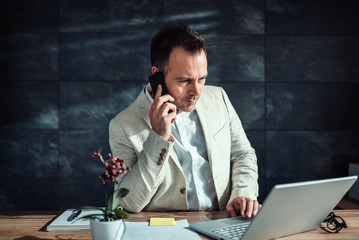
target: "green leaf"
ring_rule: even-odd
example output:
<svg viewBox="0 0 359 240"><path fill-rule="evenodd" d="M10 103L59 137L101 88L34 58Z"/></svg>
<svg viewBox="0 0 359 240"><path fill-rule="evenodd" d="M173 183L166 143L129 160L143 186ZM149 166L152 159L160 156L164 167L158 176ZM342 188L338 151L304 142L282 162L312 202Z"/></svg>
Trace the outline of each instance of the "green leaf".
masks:
<svg viewBox="0 0 359 240"><path fill-rule="evenodd" d="M112 221L116 220L116 216L114 212L112 211L113 212L109 212L107 213L107 217L106 221Z"/></svg>
<svg viewBox="0 0 359 240"><path fill-rule="evenodd" d="M76 219L75 222L81 219L97 220L102 219L104 218L104 214L92 214L84 216L83 216L79 218Z"/></svg>
<svg viewBox="0 0 359 240"><path fill-rule="evenodd" d="M129 189L125 188L122 188L118 189L116 192L115 190L115 195L117 192L118 197L123 198L129 193Z"/></svg>
<svg viewBox="0 0 359 240"><path fill-rule="evenodd" d="M113 211L114 207L113 209L113 194L109 199L107 203L106 213L107 212L108 213L112 211Z"/></svg>
<svg viewBox="0 0 359 240"><path fill-rule="evenodd" d="M125 210L121 209L115 209L114 212L116 216L116 219L120 219L122 218L126 219L130 216L129 215Z"/></svg>
<svg viewBox="0 0 359 240"><path fill-rule="evenodd" d="M111 206L112 211L113 210L117 208L120 204L120 203L125 196L129 193L129 190L125 188L121 188L117 190L116 190L113 195L109 201L108 207L109 206Z"/></svg>

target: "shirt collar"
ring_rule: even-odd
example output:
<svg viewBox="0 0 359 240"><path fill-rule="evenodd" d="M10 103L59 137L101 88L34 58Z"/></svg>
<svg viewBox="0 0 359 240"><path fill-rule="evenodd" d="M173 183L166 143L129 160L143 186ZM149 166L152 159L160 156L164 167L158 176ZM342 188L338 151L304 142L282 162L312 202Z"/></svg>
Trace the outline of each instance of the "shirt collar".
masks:
<svg viewBox="0 0 359 240"><path fill-rule="evenodd" d="M152 94L152 90L150 84L151 83L148 83L145 88L145 93L147 97L151 103L152 104L153 103L153 99L149 91L151 91Z"/></svg>

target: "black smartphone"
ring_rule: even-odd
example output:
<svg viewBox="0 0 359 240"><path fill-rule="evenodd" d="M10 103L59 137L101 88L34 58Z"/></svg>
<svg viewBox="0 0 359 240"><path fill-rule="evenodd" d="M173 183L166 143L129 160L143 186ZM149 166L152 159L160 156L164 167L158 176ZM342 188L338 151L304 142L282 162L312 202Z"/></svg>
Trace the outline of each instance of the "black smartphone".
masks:
<svg viewBox="0 0 359 240"><path fill-rule="evenodd" d="M162 88L162 91L161 96L168 94L169 94L167 87L166 88L163 72L159 71L157 72L156 72L152 75L149 78L149 79L154 96L155 96L157 91L158 85L159 84L161 84ZM172 109L171 111L170 109L168 113L172 113Z"/></svg>
<svg viewBox="0 0 359 240"><path fill-rule="evenodd" d="M165 84L165 82L163 72L159 71L157 72L156 72L152 75L149 78L149 79L154 96L156 95L157 89L158 88L158 84L161 84L162 88L162 94L160 95L164 95L168 94L168 90Z"/></svg>

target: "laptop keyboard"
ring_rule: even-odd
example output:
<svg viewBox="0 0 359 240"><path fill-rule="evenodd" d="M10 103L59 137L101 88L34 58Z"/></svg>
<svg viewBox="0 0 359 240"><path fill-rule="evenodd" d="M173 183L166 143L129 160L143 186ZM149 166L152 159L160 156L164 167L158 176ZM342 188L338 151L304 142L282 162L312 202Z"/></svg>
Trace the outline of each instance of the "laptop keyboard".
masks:
<svg viewBox="0 0 359 240"><path fill-rule="evenodd" d="M213 232L220 235L225 239L240 240L243 235L250 224L252 222L245 222L247 223L242 223L225 227L220 228L212 230L212 232Z"/></svg>

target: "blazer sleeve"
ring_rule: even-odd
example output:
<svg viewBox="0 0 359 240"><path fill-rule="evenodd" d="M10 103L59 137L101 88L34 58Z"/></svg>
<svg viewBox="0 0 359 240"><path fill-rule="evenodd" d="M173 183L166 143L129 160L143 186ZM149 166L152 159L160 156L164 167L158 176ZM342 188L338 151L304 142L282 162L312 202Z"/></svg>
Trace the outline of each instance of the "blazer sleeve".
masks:
<svg viewBox="0 0 359 240"><path fill-rule="evenodd" d="M227 108L230 123L231 145L231 168L232 186L231 195L228 203L230 203L235 197L242 196L248 197L254 200L256 200L258 196L258 172L257 159L255 151L252 147L246 135L241 122L238 116L225 91L221 88L223 99Z"/></svg>
<svg viewBox="0 0 359 240"><path fill-rule="evenodd" d="M124 163L132 169L125 175L121 175L116 179L119 183L117 184L116 189L121 188L127 188L131 190L126 197L122 199L121 205L127 210L133 212L140 212L151 200L164 178L166 170L168 166L169 150L173 147L173 143L166 141L151 129L148 130L149 134L145 140L135 139L143 144L143 148L138 154L135 150L129 138L126 134L121 126L121 121L115 118L111 120L109 127L109 141L111 150L114 156L118 156L126 161ZM128 131L128 126L126 126L126 130Z"/></svg>

